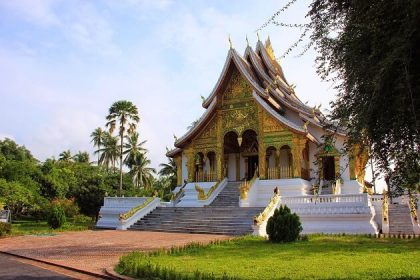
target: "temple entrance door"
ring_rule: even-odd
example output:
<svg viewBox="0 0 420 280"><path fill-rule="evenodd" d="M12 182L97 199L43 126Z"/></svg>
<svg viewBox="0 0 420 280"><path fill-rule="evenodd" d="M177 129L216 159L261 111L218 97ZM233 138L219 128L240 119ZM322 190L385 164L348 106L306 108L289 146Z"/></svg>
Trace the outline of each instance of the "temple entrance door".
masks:
<svg viewBox="0 0 420 280"><path fill-rule="evenodd" d="M235 181L240 180L240 146L238 142L238 137L237 133L231 131L226 133L224 137L224 164L223 162L224 170L224 176L228 178L229 181Z"/></svg>
<svg viewBox="0 0 420 280"><path fill-rule="evenodd" d="M334 157L332 156L324 156L326 157L322 157L322 165L323 179L328 181L335 180L335 166Z"/></svg>
<svg viewBox="0 0 420 280"><path fill-rule="evenodd" d="M247 180L251 180L254 175L256 170L258 166L258 155L254 156L249 156L248 159L248 165L247 176Z"/></svg>

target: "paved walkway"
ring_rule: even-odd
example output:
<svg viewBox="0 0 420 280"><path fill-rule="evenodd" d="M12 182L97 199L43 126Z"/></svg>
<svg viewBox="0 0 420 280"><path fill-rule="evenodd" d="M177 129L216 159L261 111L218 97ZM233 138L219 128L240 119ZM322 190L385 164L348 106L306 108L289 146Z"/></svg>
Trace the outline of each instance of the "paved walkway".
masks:
<svg viewBox="0 0 420 280"><path fill-rule="evenodd" d="M36 236L32 235L6 238L0 240L0 251L11 253L69 267L100 274L104 274L104 269L108 267L116 265L120 256L133 250L148 251L160 248L169 248L173 246L181 246L192 242L207 243L213 240L220 239L228 239L228 236L199 234L170 233L135 231L108 231L86 231L61 233L54 236Z"/></svg>
<svg viewBox="0 0 420 280"><path fill-rule="evenodd" d="M66 280L77 279L66 275L51 271L47 270L43 268L25 263L23 263L16 258L11 256L0 254L0 279L5 280L22 280L37 279L60 280Z"/></svg>

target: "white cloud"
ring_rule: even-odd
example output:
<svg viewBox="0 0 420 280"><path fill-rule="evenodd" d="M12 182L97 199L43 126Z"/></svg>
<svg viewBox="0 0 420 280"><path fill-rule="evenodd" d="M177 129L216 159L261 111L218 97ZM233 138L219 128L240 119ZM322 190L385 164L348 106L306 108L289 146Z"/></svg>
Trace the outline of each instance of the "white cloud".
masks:
<svg viewBox="0 0 420 280"><path fill-rule="evenodd" d="M181 4L173 5L171 1L128 1L107 2L108 8L100 9L91 2L78 2L60 13L54 10L56 3L51 0L31 16L21 5L14 9L34 21L39 20L39 24L61 31L70 44L63 43L69 50L59 55L58 61L46 62L44 57L23 48L12 50L0 46L0 82L2 86L0 108L1 119L6 119L5 112L12 115L15 122L3 131L15 135L41 160L60 153L64 149L93 151L89 136L95 127L104 125L106 112L112 102L122 99L130 100L138 106L141 117L139 129L142 139L148 140L146 145L154 168L165 161L165 147L173 144L173 133L180 137L191 122L199 117L202 112L200 95L207 96L216 82L228 50L227 35L231 34L235 48L240 52L245 48L245 36L247 32L251 43L255 44L254 28L260 25L265 17L256 17L260 11L245 11L225 12L217 8L192 9ZM313 56L301 59L287 58L281 63L290 82L296 83L299 96L313 104L324 98L318 77L313 72ZM114 38L119 31L114 16L108 13L115 8L124 15L140 18L138 34L147 34L136 38L130 33L129 43L125 45ZM293 34L274 28L271 39L278 56L293 40ZM141 15L155 15L152 11L159 11L154 20L146 21ZM274 8L264 7L268 16ZM89 59L97 53L103 55L97 59ZM16 102L20 106L13 109ZM162 16L169 8L173 9ZM263 9L260 4L256 9Z"/></svg>
<svg viewBox="0 0 420 280"><path fill-rule="evenodd" d="M60 22L54 11L54 7L60 2L56 0L15 0L11 1L0 1L0 9L7 10L21 18L25 20L38 25L47 26L56 25Z"/></svg>

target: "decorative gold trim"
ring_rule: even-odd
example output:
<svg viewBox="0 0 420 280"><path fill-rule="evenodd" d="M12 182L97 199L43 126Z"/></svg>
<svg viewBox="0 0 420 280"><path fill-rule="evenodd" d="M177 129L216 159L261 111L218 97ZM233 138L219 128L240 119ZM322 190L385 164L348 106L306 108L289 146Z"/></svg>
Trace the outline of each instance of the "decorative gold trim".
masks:
<svg viewBox="0 0 420 280"><path fill-rule="evenodd" d="M261 225L267 218L268 213L273 209L278 202L280 198L280 194L278 193L276 193L270 200L269 204L266 207L259 215L254 217L254 224L257 225Z"/></svg>
<svg viewBox="0 0 420 280"><path fill-rule="evenodd" d="M220 184L220 182L217 182L216 184L212 186L206 194L205 193L204 189L197 184L195 184L195 189L198 193L197 194L197 199L200 200L207 200L210 196L217 188Z"/></svg>
<svg viewBox="0 0 420 280"><path fill-rule="evenodd" d="M144 208L152 202L155 198L156 197L149 197L141 204L130 209L128 212L120 214L119 216L119 220L126 220L133 216L136 212Z"/></svg>

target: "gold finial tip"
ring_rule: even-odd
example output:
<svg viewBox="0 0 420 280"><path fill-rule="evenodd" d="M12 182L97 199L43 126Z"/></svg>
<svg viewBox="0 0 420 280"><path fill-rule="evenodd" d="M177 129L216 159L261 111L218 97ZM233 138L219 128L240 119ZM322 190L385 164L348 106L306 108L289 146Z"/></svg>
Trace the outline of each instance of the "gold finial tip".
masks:
<svg viewBox="0 0 420 280"><path fill-rule="evenodd" d="M230 34L228 38L230 49L233 49L233 46L232 41L230 36Z"/></svg>
<svg viewBox="0 0 420 280"><path fill-rule="evenodd" d="M257 31L257 38L259 42L260 40L259 31L258 33Z"/></svg>

